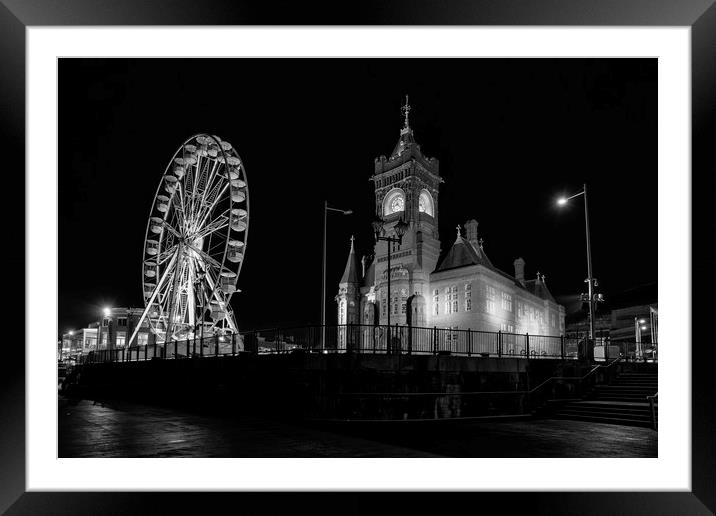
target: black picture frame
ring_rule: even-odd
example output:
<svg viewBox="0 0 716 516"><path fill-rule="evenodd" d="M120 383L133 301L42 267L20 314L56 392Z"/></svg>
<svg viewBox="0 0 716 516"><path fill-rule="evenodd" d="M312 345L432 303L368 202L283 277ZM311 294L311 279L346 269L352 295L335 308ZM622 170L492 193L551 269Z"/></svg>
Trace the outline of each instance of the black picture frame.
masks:
<svg viewBox="0 0 716 516"><path fill-rule="evenodd" d="M692 70L692 275L701 280L693 282L691 313L694 321L709 321L705 292L716 265L716 255L709 250L716 217L704 208L710 191L704 181L716 168L716 121L716 7L713 0L538 0L460 0L447 3L428 0L374 1L325 4L269 0L254 4L245 1L125 0L118 2L83 0L52 2L45 0L4 0L0 5L0 108L0 133L4 144L16 149L25 149L25 28L40 25L409 25L532 25L687 26L691 27ZM317 493L296 493L283 496L230 493L25 493L25 348L12 344L9 332L3 354L2 388L0 392L0 510L10 514L129 514L178 512L207 514L240 508L242 512L276 513L279 504L293 507L310 506L315 511L359 513L386 507L394 498L378 493L320 494L321 500L316 500ZM713 435L716 428L716 392L710 371L712 342L697 325L683 329L683 347L692 342L692 492L524 493L467 493L451 495L449 506L439 497L427 497L424 492L400 496L400 512L475 506L492 513L487 507L499 507L500 513L569 514L711 514L716 508L716 456ZM5 179L15 192L24 191L25 152L6 153ZM19 223L8 225L6 238L15 243L16 252L9 262L13 271L24 270L24 227ZM24 214L24 205L14 208L6 200L5 209ZM25 292L24 285L6 285L8 289ZM21 274L6 274L20 284ZM18 318L8 311L10 321L16 326ZM13 200L22 204L22 195Z"/></svg>

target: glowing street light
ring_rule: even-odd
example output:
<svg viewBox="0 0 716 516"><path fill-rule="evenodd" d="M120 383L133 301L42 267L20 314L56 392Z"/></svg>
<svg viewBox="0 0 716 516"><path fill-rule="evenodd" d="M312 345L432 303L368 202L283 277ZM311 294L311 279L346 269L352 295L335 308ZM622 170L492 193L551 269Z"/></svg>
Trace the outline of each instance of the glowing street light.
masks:
<svg viewBox="0 0 716 516"><path fill-rule="evenodd" d="M587 268L588 275L586 282L588 283L589 323L589 341L594 341L595 300L594 287L596 286L596 282L593 277L592 271L591 250L590 234L589 223L588 208L587 183L583 184L583 190L569 197L562 197L557 200L557 205L561 206L565 206L568 201L581 195L584 196L585 228L586 236Z"/></svg>
<svg viewBox="0 0 716 516"><path fill-rule="evenodd" d="M104 316L109 317L111 313L111 309L109 307L105 307L103 310L103 312Z"/></svg>

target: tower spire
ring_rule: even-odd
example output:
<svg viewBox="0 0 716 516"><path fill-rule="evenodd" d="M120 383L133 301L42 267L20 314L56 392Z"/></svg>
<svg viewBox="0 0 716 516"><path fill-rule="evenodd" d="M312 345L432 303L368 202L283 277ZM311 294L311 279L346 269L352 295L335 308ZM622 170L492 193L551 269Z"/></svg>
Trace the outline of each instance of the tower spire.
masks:
<svg viewBox="0 0 716 516"><path fill-rule="evenodd" d="M409 127L409 113L411 109L411 108L409 104L409 98L407 94L406 93L405 100L405 105L401 107L401 111L403 112L405 117L404 124L404 129L410 128Z"/></svg>

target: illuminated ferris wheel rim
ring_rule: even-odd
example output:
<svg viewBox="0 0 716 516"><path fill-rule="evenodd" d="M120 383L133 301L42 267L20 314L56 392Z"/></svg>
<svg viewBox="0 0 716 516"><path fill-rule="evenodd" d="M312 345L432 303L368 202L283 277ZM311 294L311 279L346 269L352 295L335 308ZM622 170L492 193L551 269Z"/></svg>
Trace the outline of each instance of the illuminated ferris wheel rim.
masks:
<svg viewBox="0 0 716 516"><path fill-rule="evenodd" d="M215 135L200 133L187 139L172 156L156 189L146 229L143 252L142 275L145 309L141 320L147 319L153 332L168 341L193 336L200 325L202 334L207 326L210 334L238 333L230 302L242 267L248 238L249 200L248 184L244 164L233 145ZM206 321L207 309L211 310L211 319Z"/></svg>

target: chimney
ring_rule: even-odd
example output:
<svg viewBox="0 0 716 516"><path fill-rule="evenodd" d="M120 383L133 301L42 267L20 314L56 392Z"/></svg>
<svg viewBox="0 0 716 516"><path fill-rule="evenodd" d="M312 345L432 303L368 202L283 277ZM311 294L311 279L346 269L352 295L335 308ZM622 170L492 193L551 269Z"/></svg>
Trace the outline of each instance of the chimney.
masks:
<svg viewBox="0 0 716 516"><path fill-rule="evenodd" d="M475 250L479 250L478 231L478 222L473 219L469 219L464 225L466 233L466 239L468 240Z"/></svg>
<svg viewBox="0 0 716 516"><path fill-rule="evenodd" d="M525 285L525 278L524 274L525 260L520 257L515 260L514 261L515 277L520 284Z"/></svg>

